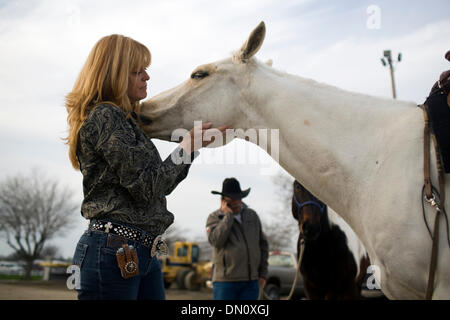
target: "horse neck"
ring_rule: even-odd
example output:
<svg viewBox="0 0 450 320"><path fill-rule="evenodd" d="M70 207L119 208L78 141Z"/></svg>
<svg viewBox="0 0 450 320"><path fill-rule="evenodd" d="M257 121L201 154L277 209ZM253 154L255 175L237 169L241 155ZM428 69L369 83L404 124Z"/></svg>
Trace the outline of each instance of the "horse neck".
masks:
<svg viewBox="0 0 450 320"><path fill-rule="evenodd" d="M272 151L277 148L269 141L267 149L273 158L312 193L338 212L350 223L356 212L352 213L353 203L358 202L363 185L370 184L370 178L377 173L376 161L383 150L383 136L389 133L388 127L396 124L392 121L408 121L408 113L417 108L413 108L414 104L349 92L313 81L279 72L268 67L261 66L253 75L249 91L255 95L247 100L253 102L249 107L248 128L262 127L274 129L279 129L279 153L274 155ZM364 159L371 159L370 164Z"/></svg>
<svg viewBox="0 0 450 320"><path fill-rule="evenodd" d="M329 233L331 229L330 221L328 215L328 209L326 206L322 214L321 219L321 226L322 230L321 234L325 234L325 235Z"/></svg>

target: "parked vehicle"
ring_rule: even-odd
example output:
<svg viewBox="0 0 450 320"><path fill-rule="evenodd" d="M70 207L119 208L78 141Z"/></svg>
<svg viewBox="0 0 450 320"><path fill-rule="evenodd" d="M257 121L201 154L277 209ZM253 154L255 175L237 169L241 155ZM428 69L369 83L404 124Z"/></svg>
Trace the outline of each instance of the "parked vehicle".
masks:
<svg viewBox="0 0 450 320"><path fill-rule="evenodd" d="M0 274L13 275L21 275L24 273L24 269L22 265L16 262L4 261L0 261Z"/></svg>
<svg viewBox="0 0 450 320"><path fill-rule="evenodd" d="M279 300L282 295L288 295L292 287L297 269L297 260L294 253L282 251L271 251L269 254L268 276L266 280L266 285L264 289L266 299ZM299 274L294 293L294 297L301 297L305 294L301 275Z"/></svg>

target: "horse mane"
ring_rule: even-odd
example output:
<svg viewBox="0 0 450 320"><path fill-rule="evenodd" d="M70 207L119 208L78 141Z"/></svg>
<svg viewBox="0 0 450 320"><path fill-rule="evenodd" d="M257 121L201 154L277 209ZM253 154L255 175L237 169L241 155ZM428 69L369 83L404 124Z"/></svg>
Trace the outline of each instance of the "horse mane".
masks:
<svg viewBox="0 0 450 320"><path fill-rule="evenodd" d="M297 83L300 87L304 87L305 85L315 91L317 90L322 93L336 97L345 97L350 95L350 99L362 101L361 107L368 106L373 107L371 106L380 107L385 106L390 109L393 107L402 107L415 108L417 107L417 103L401 100L395 100L389 97L377 96L348 90L312 79L289 73L286 71L277 69L271 66L267 65L267 63L260 61L255 57L253 57L246 62L250 66L256 66L266 72L270 73L283 80L289 81L293 83ZM235 56L240 52L238 51L232 54L232 61L239 61ZM240 63L242 62L235 62Z"/></svg>

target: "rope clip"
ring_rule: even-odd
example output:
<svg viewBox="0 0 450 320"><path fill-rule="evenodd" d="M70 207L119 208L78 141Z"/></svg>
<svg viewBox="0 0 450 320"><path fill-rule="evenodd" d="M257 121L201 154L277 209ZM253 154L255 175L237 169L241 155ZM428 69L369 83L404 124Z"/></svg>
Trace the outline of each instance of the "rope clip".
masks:
<svg viewBox="0 0 450 320"><path fill-rule="evenodd" d="M435 194L433 193L431 198L427 198L427 196L425 196L425 199L433 208L434 206L439 213L441 210L437 202L436 201Z"/></svg>

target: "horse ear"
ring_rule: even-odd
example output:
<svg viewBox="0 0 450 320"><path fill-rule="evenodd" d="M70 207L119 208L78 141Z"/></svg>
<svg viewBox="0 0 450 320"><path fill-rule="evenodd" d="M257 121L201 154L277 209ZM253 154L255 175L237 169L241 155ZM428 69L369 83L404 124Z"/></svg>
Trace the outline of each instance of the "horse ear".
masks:
<svg viewBox="0 0 450 320"><path fill-rule="evenodd" d="M266 27L265 29L265 24L263 21L253 30L248 39L238 52L238 56L239 60L243 62L247 62L261 47L265 37Z"/></svg>

